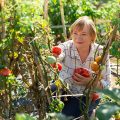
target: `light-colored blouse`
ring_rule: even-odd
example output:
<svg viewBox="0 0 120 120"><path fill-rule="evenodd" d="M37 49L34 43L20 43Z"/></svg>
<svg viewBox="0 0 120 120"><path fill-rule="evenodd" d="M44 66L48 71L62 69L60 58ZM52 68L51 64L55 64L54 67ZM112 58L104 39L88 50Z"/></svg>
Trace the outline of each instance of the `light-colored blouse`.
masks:
<svg viewBox="0 0 120 120"><path fill-rule="evenodd" d="M70 40L63 43L61 43L60 42L59 47L61 47L62 51L62 53L60 54L58 59L61 63L63 67L62 72L61 70L59 75L62 81L62 82L66 84L66 82L69 86L70 91L75 94L82 94L82 93L85 88L85 86L75 84L73 81L72 77L74 69L78 67L82 67L87 69L91 71L92 71L91 69L91 65L90 65L93 60L94 62L94 54L97 53L96 56L99 55L101 55L103 50L103 46L99 45L95 43L92 43L91 46L90 52L87 58L83 64L81 60L81 59L75 46L72 40ZM109 55L106 60L105 65L103 69L101 74L102 76L101 83L102 81L103 87L109 87L110 85L111 72L110 68L110 64Z"/></svg>

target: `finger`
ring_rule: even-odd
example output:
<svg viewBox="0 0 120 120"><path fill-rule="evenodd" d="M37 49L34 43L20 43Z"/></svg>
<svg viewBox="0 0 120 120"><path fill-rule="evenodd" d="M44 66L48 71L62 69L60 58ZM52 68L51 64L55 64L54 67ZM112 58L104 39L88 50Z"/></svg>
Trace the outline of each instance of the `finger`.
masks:
<svg viewBox="0 0 120 120"><path fill-rule="evenodd" d="M91 78L89 77L87 78L77 73L75 73L75 76L82 80L89 80Z"/></svg>
<svg viewBox="0 0 120 120"><path fill-rule="evenodd" d="M81 82L79 81L74 80L74 83L78 85L81 85Z"/></svg>
<svg viewBox="0 0 120 120"><path fill-rule="evenodd" d="M74 75L79 78L82 79L84 79L84 77L77 73L74 74Z"/></svg>
<svg viewBox="0 0 120 120"><path fill-rule="evenodd" d="M81 85L85 85L87 81L83 80L82 80L79 78L75 76L73 76L74 82L77 84Z"/></svg>
<svg viewBox="0 0 120 120"><path fill-rule="evenodd" d="M78 83L79 81L81 85L87 85L91 79L91 78L80 77L82 76L78 74L74 74L74 78Z"/></svg>
<svg viewBox="0 0 120 120"><path fill-rule="evenodd" d="M86 83L81 81L75 81L74 79L74 83L80 85L86 86Z"/></svg>
<svg viewBox="0 0 120 120"><path fill-rule="evenodd" d="M79 81L77 82L81 81L81 79L75 75L73 75L72 78L77 81Z"/></svg>
<svg viewBox="0 0 120 120"><path fill-rule="evenodd" d="M73 81L75 84L87 86L85 85L89 82L84 80L78 79L74 76L72 78L75 80Z"/></svg>

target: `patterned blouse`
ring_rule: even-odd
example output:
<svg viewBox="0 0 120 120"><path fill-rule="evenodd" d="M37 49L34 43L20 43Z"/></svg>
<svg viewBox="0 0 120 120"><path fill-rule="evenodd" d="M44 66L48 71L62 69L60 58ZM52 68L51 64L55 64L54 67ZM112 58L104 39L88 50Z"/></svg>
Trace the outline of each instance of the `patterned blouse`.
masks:
<svg viewBox="0 0 120 120"><path fill-rule="evenodd" d="M82 94L82 93L85 88L85 86L75 84L72 79L73 72L75 68L79 67L83 67L91 71L91 69L90 65L93 60L94 62L94 54L97 53L97 54L95 55L99 55L102 54L103 46L99 45L95 43L92 43L91 46L90 52L87 58L83 64L81 60L81 59L75 46L72 40L70 40L63 43L60 43L59 46L61 47L62 51L62 52L59 56L58 60L62 63L63 68L59 75L60 75L60 77L63 83L67 84L68 85L71 92L75 94ZM109 87L110 85L110 74L111 76L110 63L109 56L108 56L105 63L105 66L102 71L102 76L101 81L103 85L103 87ZM97 52L96 51L97 49Z"/></svg>

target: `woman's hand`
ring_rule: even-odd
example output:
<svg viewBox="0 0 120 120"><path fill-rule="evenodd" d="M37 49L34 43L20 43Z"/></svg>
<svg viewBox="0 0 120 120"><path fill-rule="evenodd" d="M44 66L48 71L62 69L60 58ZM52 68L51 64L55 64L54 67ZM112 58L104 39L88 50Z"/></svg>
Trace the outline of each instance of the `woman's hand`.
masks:
<svg viewBox="0 0 120 120"><path fill-rule="evenodd" d="M93 79L91 74L89 77L85 77L77 73L74 73L72 77L74 80L73 79L74 83L75 83L79 85L81 85L85 86Z"/></svg>
<svg viewBox="0 0 120 120"><path fill-rule="evenodd" d="M80 85L81 85L89 87L89 86L88 83L93 80L93 77L91 72L90 76L86 78L86 77L79 75L81 74L75 73L74 73L72 77L75 84ZM98 89L103 89L103 86L101 82L100 81L96 81L95 83L94 81L93 87L100 88ZM87 86L87 85L88 85L88 86Z"/></svg>

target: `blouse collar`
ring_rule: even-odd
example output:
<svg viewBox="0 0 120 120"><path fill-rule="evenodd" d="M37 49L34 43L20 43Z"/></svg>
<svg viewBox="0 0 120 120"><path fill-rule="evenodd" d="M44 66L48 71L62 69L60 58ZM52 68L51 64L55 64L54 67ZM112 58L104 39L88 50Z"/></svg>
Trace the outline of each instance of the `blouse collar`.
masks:
<svg viewBox="0 0 120 120"><path fill-rule="evenodd" d="M75 58L80 59L79 54L75 45L72 40L72 43L70 47L72 47L70 49L70 53L72 58L77 57ZM87 58L92 57L94 58L94 49L95 51L94 44L96 43L92 43L91 46L89 54Z"/></svg>

